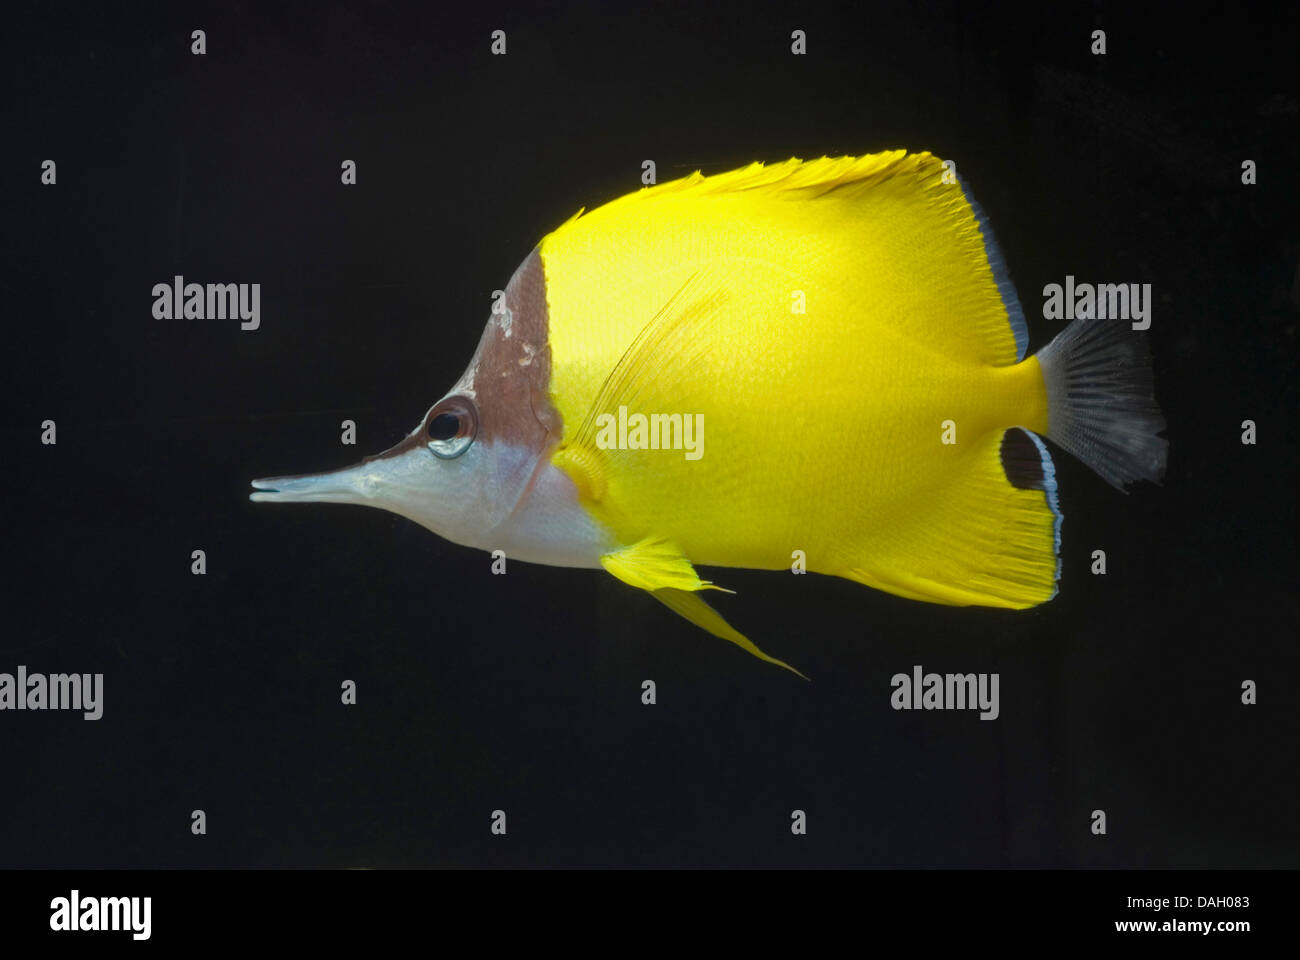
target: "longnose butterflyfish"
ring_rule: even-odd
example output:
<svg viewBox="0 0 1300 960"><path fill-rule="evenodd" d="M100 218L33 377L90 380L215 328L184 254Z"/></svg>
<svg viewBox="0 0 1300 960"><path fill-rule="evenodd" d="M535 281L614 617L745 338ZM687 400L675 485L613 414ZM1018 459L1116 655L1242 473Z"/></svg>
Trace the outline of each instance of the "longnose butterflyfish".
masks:
<svg viewBox="0 0 1300 960"><path fill-rule="evenodd" d="M1042 604L1058 592L1061 517L1048 438L1119 489L1136 480L1160 481L1167 453L1146 345L1130 323L1078 318L1028 358L1026 320L985 214L951 166L930 154L897 150L858 157L787 161L645 187L562 223L523 260L497 299L468 369L404 440L382 453L335 472L254 480L253 501L359 503L400 514L453 542L528 562L605 570L709 632L788 670L734 628L700 596L721 588L697 575L696 566L822 572L922 602L1022 609Z"/></svg>

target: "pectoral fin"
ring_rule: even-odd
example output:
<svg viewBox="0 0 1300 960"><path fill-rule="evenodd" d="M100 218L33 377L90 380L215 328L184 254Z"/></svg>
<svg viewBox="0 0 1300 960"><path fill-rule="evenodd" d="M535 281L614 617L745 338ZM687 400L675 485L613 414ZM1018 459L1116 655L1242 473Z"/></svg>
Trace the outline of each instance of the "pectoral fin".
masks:
<svg viewBox="0 0 1300 960"><path fill-rule="evenodd" d="M650 537L601 557L601 563L611 574L628 584L648 591L658 600L678 614L715 636L731 641L758 658L786 669L807 680L806 676L788 664L765 653L746 637L732 627L698 595L697 591L708 589L723 589L700 579L689 560L670 542L662 538Z"/></svg>
<svg viewBox="0 0 1300 960"><path fill-rule="evenodd" d="M607 497L611 478L645 467L643 452L603 446L599 442L602 417L615 417L622 407L635 411L699 410L703 401L696 398L699 365L719 347L716 339L717 319L724 314L732 295L732 288L742 281L742 265L718 259L697 269L644 325L607 376L582 422L552 454L552 463L566 473L577 488L581 502L605 525L620 531L623 520L620 503Z"/></svg>

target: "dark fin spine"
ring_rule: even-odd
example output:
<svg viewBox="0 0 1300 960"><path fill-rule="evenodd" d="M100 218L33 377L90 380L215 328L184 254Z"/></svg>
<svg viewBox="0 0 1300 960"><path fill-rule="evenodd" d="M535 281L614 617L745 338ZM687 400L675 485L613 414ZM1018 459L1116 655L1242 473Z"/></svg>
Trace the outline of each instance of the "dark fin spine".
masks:
<svg viewBox="0 0 1300 960"><path fill-rule="evenodd" d="M1160 482L1166 466L1168 441L1157 435L1167 424L1154 398L1150 353L1143 335L1132 330L1128 321L1076 319L1037 355L1046 385L1048 400L1048 438L1086 464L1111 485L1121 489L1138 479Z"/></svg>

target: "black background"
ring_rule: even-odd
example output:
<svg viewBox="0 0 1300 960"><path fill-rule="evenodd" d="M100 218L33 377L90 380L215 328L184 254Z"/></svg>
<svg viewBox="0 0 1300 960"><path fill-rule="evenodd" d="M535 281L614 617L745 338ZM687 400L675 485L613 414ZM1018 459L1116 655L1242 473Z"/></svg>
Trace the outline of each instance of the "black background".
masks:
<svg viewBox="0 0 1300 960"><path fill-rule="evenodd" d="M54 712L0 714L0 867L497 865L1294 866L1296 862L1294 410L1300 249L1294 13L1262 15L1238 4L1135 13L1118 4L993 9L980 5L681 4L415 7L329 3L295 6L32 8L10 18L5 53L3 338L6 563L0 671L105 673L104 719ZM1041 287L1064 280L1152 283L1157 394L1171 426L1167 481L1122 496L1058 451L1064 526L1061 595L1025 613L924 606L835 579L728 570L704 573L739 592L716 606L743 632L814 678L810 685L707 635L606 574L517 564L491 577L488 559L378 510L249 504L250 478L337 467L395 443L464 370L497 290L540 237L574 213L638 187L642 160L656 160L660 180L765 161L896 148L928 149L955 161L996 228L1039 349L1062 324L1041 319ZM891 710L889 677L912 668L1001 673L1001 718ZM235 321L154 320L151 287L178 274L198 282L261 282L262 329L245 334ZM339 446L342 419L357 420L358 447ZM1089 553L1107 550L1109 575L1089 575ZM488 833L494 808L508 811L508 837ZM808 836L790 835L792 809L808 811ZM43 419L58 421L58 446L39 444ZM42 160L57 160L58 186L40 185ZM342 680L357 681L359 705L339 704ZM1089 54L1092 29L1107 30L1108 54ZM808 32L807 56L790 55L792 29ZM487 51L495 28L509 34L505 58ZM1244 418L1258 422L1258 446L1239 443ZM1244 679L1259 683L1259 705L1240 705ZM1259 185L1240 184L1242 160L1257 161ZM357 161L358 185L340 185L342 160ZM207 550L208 575L190 575L194 548ZM658 705L640 704L642 680L658 682ZM208 813L208 835L190 835L194 808ZM189 53L194 28L207 30L207 55ZM1108 835L1090 834L1094 808L1108 813Z"/></svg>

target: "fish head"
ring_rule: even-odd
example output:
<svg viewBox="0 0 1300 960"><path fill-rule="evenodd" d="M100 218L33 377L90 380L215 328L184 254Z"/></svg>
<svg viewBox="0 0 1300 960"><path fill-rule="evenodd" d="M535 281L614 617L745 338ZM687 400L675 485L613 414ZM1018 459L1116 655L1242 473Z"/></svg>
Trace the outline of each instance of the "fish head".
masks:
<svg viewBox="0 0 1300 960"><path fill-rule="evenodd" d="M339 471L253 480L253 502L342 503L377 507L407 517L445 538L464 545L492 549L536 483L562 433L562 422L547 393L550 363L543 270L536 249L516 271L502 295L496 297L476 353L458 383L427 410L413 431L392 448Z"/></svg>

